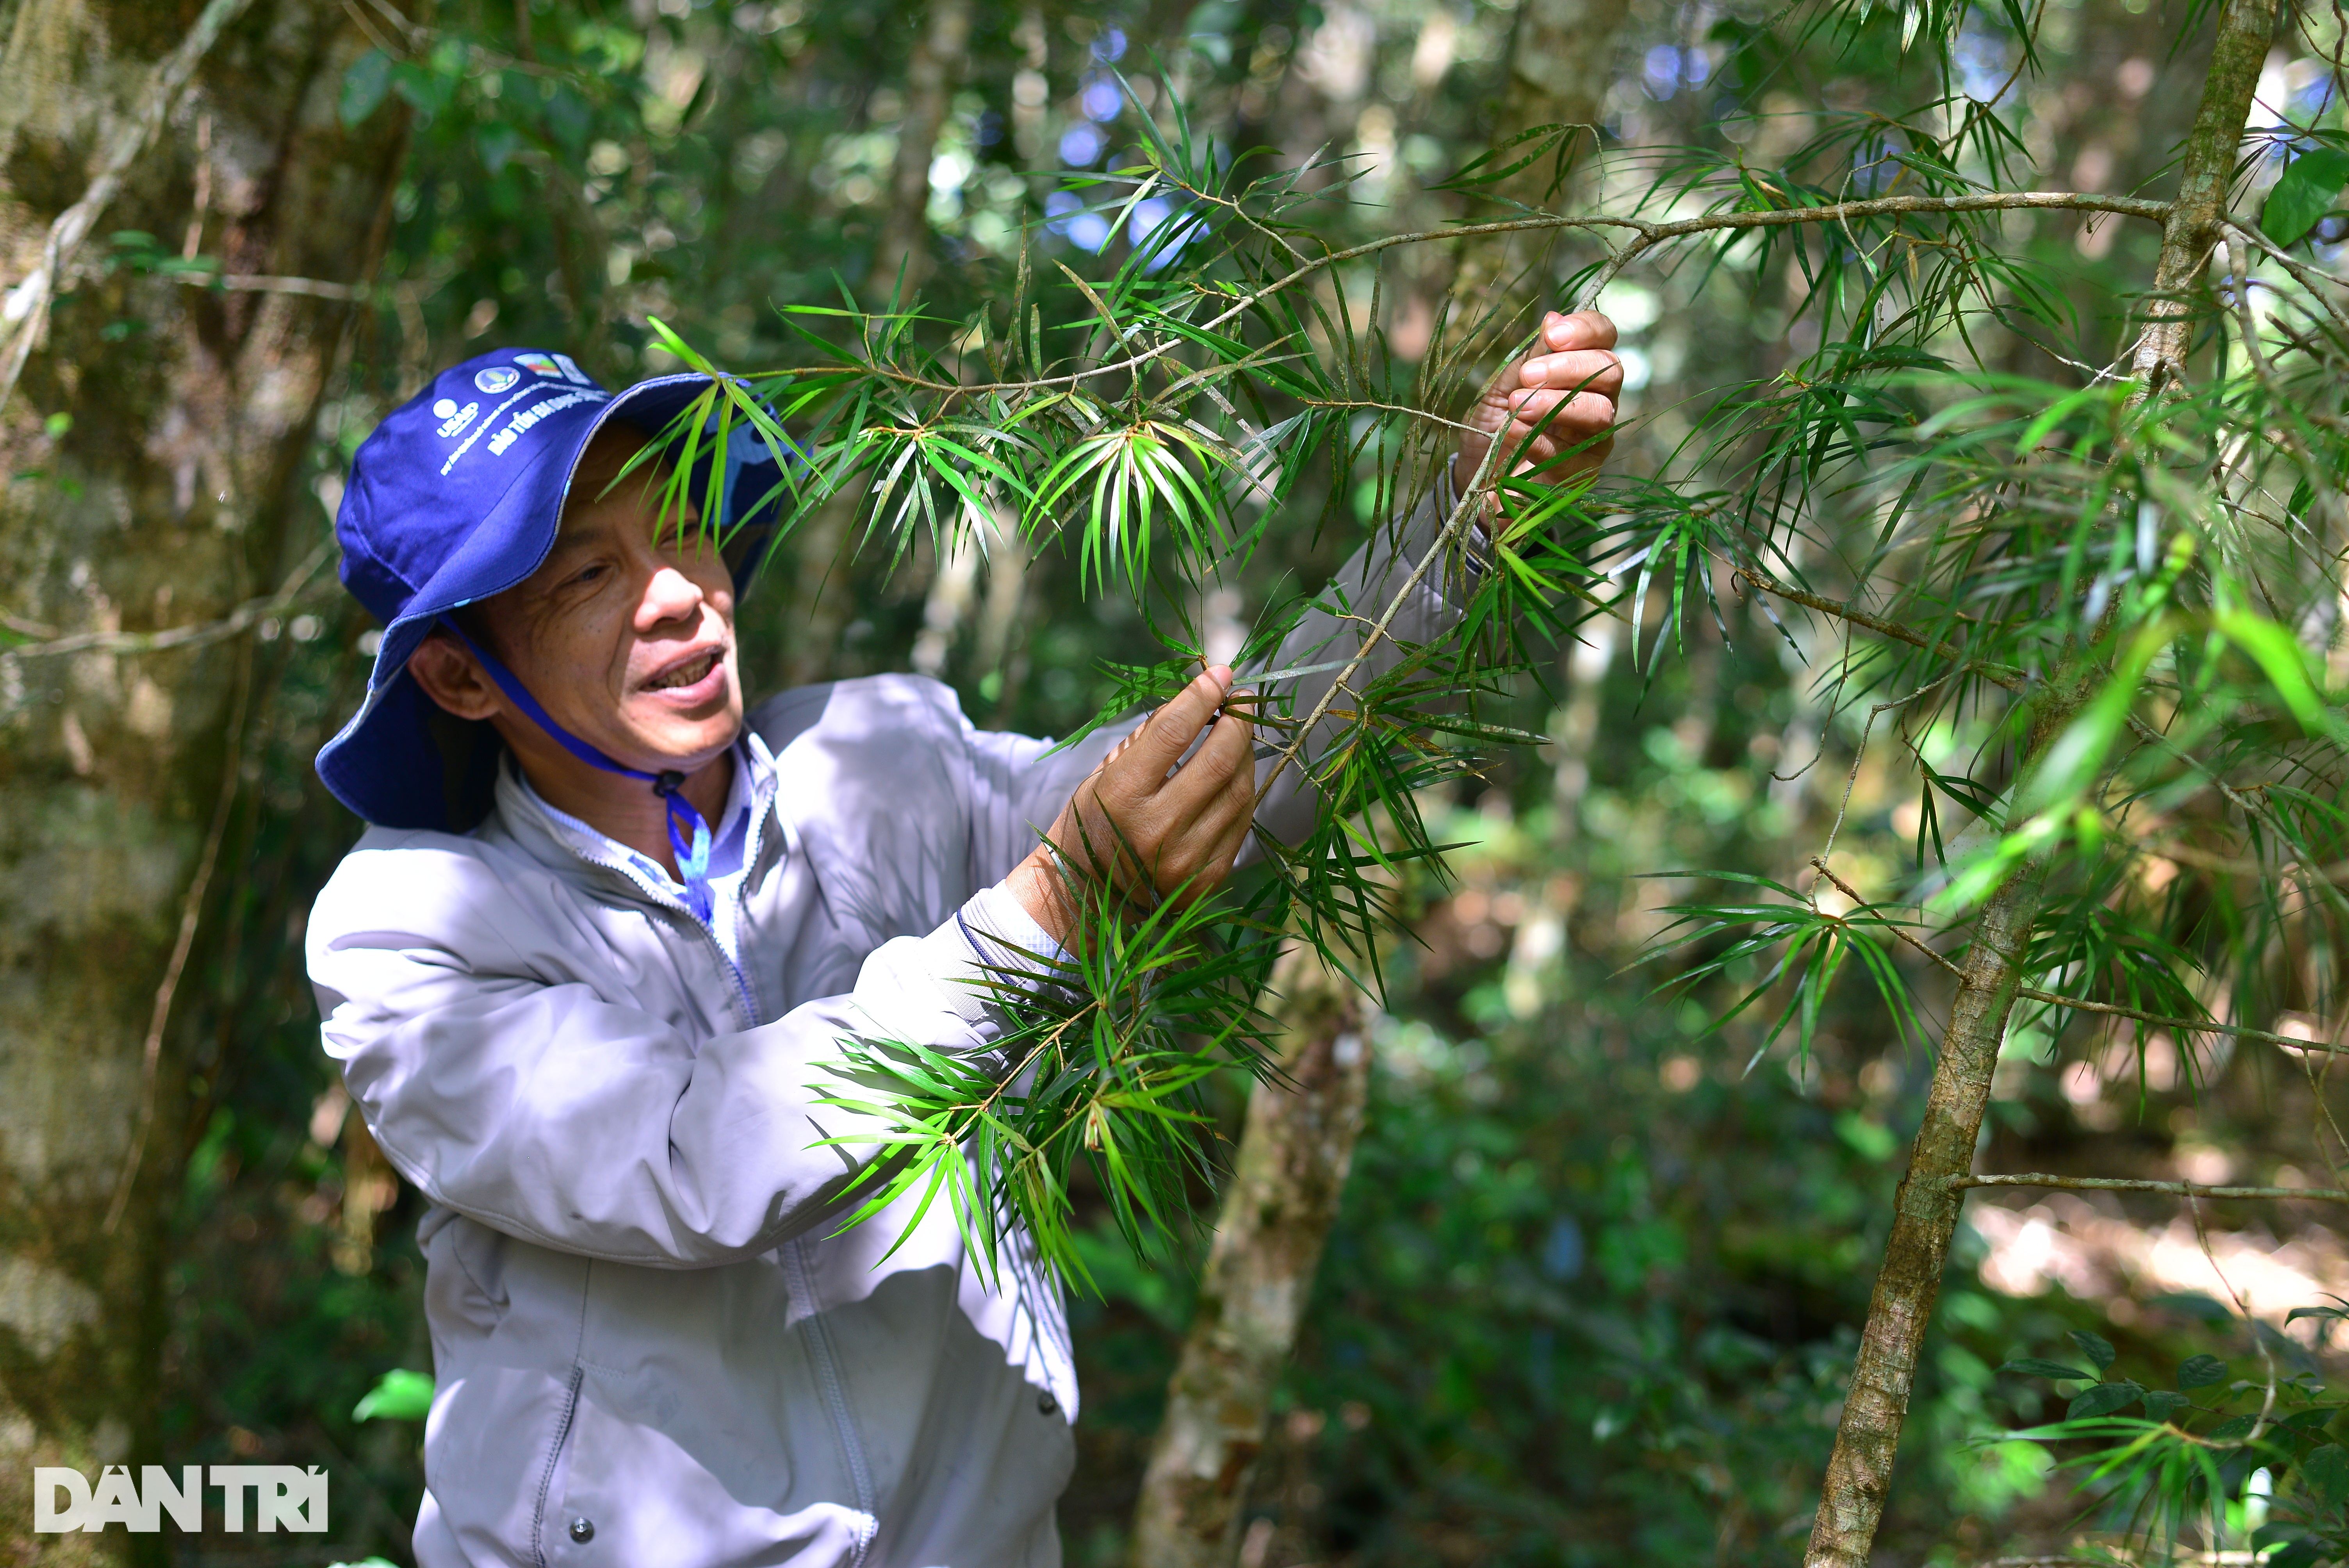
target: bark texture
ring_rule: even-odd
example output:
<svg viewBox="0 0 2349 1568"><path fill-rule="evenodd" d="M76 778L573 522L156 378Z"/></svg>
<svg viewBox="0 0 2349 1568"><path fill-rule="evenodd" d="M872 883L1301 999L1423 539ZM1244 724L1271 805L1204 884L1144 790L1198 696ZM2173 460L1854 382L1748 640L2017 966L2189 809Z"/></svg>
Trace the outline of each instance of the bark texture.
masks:
<svg viewBox="0 0 2349 1568"><path fill-rule="evenodd" d="M2186 295L2199 279L2220 236L2237 153L2262 64L2276 31L2279 0L2239 0L2222 12L2201 106L2184 149L2179 187L2164 233L2146 327L2133 358L2141 394L2156 393L2182 377L2190 337L2190 306Z"/></svg>
<svg viewBox="0 0 2349 1568"><path fill-rule="evenodd" d="M1898 1193L1893 1226L1871 1302L1806 1557L1806 1568L1864 1568L1889 1493L1914 1375L1964 1197L1953 1182L1971 1171L1977 1139L2041 897L2040 872L2026 868L1987 903L1961 973L1910 1163ZM2184 295L2199 280L2225 211L2228 186L2262 61L2276 26L2280 0L2230 0L2224 12L2199 110L2186 146L2178 195L2167 226L2157 273L2157 302L2137 356L2141 391L2154 391L2180 374L2189 329ZM2050 696L2034 717L2026 757L2033 760L2066 728L2095 684L2082 677Z"/></svg>
<svg viewBox="0 0 2349 1568"><path fill-rule="evenodd" d="M172 1035L163 1030L151 1066L146 1046L188 911L202 905L195 873L241 758L243 636L147 655L96 648L47 657L36 644L55 635L155 630L215 621L241 601L270 592L324 528L306 488L314 428L353 306L285 293L216 294L123 269L106 275L96 242L62 276L45 345L30 356L0 427L0 623L35 645L0 653L0 1558L32 1561L29 1467L177 1461L151 1446L164 1222L184 1140ZM334 0L254 0L202 57L187 98L89 226L97 235L135 228L177 242L200 219L203 249L233 272L357 282L381 250L402 132L396 108L347 130L335 112L342 74L367 45ZM20 0L0 57L0 284L33 275L53 222L76 203L200 8L144 0ZM109 1561L163 1539L115 1532L38 1539L43 1563ZM107 1222L128 1171L136 1170L114 1226ZM212 129L201 155L191 128L202 114Z"/></svg>
<svg viewBox="0 0 2349 1568"><path fill-rule="evenodd" d="M1217 1568L1233 1559L1248 1485L1267 1431L1269 1402L1291 1348L1362 1124L1369 1067L1362 994L1300 945L1286 954L1277 973L1287 1086L1259 1084L1252 1094L1237 1159L1204 1274L1198 1305L1182 1351L1137 1507L1131 1560L1135 1568Z"/></svg>
<svg viewBox="0 0 2349 1568"><path fill-rule="evenodd" d="M1525 0L1518 9L1511 43L1508 71L1492 126L1495 145L1546 124L1581 127L1569 144L1574 160L1586 160L1594 150L1618 42L1629 14L1629 0ZM1516 319L1547 294L1556 233L1532 232L1477 236L1462 241L1454 286L1454 308L1471 321L1491 316L1490 332L1511 339L1523 334ZM1494 188L1498 195L1542 211L1561 211L1572 193L1572 184L1552 191L1557 171L1553 158L1542 158ZM1504 160L1513 162L1537 144L1529 143Z"/></svg>

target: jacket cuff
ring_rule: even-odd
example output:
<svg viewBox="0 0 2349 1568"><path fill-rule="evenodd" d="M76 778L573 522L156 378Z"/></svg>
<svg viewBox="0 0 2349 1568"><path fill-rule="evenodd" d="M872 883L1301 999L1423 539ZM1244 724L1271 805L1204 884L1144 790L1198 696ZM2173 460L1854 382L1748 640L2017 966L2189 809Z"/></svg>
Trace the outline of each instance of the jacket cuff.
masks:
<svg viewBox="0 0 2349 1568"><path fill-rule="evenodd" d="M1009 889L999 883L982 890L957 911L956 919L967 942L982 963L1005 968L1031 969L1040 962L1048 966L1063 963L1069 955Z"/></svg>

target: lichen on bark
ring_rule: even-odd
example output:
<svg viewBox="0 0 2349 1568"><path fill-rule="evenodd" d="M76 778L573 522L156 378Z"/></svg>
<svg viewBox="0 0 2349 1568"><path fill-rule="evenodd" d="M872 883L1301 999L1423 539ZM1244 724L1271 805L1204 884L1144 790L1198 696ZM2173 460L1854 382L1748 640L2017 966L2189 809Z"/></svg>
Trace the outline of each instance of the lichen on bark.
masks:
<svg viewBox="0 0 2349 1568"><path fill-rule="evenodd" d="M150 1074L142 1046L227 771L240 759L231 719L248 644L239 636L164 654L0 652L0 1471L21 1480L0 1492L0 1555L31 1552L29 1466L172 1461L152 1446L165 1210L184 1139L178 1053L165 1046ZM0 609L16 637L160 629L205 622L272 586L326 527L306 487L318 409L329 390L352 306L294 294L220 294L107 262L95 242L63 277L45 333L0 420ZM95 225L98 235L134 229L180 241L196 218L197 119L210 124L201 246L231 271L357 282L380 253L405 129L397 108L347 129L335 113L341 75L368 45L342 7L319 0L255 0L203 57L191 88ZM22 0L11 12L0 69L0 273L12 284L38 263L51 223L86 192L98 151L183 36L193 8L121 0ZM119 1532L43 1540L42 1562L112 1561L135 1546ZM154 1107L138 1179L111 1230L106 1222L141 1130L141 1099Z"/></svg>

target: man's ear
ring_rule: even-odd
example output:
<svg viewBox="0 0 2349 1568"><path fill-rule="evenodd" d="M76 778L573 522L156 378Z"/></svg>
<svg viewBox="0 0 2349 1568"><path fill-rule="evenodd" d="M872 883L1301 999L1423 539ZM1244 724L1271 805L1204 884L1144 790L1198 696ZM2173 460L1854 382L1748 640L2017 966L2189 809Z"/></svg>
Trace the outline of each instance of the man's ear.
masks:
<svg viewBox="0 0 2349 1568"><path fill-rule="evenodd" d="M412 654L407 668L419 686L440 708L461 719L486 719L503 711L502 696L471 651L443 629L436 628Z"/></svg>

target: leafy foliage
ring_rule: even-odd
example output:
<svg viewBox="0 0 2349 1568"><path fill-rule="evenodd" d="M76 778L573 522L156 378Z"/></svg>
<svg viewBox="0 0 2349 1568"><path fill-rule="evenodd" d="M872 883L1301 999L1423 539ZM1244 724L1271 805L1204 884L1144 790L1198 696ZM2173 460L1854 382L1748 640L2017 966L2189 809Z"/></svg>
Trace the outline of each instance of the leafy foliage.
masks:
<svg viewBox="0 0 2349 1568"><path fill-rule="evenodd" d="M2333 1430L2344 1408L2301 1346L2255 1321L2245 1326L2265 1376L2230 1380L2228 1364L2204 1352L2178 1364L2168 1390L2112 1376L2113 1346L2086 1331L2074 1331L2074 1341L2100 1348L2095 1375L2029 1357L2008 1362L2000 1372L2081 1387L2070 1397L2064 1419L2015 1431L2001 1440L2025 1440L2062 1453L2061 1468L2079 1472L2075 1489L2117 1535L2110 1553L2176 1553L2191 1537L2208 1551L2256 1551L2261 1561L2300 1567L2337 1560L2349 1547L2349 1455ZM2289 1318L2338 1319L2339 1306L2294 1308Z"/></svg>

